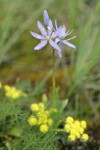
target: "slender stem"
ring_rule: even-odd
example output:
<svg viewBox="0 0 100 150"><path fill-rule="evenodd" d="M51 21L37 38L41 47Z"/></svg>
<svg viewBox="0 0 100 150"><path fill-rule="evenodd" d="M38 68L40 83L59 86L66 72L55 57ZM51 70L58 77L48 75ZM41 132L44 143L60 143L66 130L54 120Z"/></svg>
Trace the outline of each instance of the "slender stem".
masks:
<svg viewBox="0 0 100 150"><path fill-rule="evenodd" d="M52 80L53 92L55 89L56 84L55 79L55 50L53 48L53 76Z"/></svg>

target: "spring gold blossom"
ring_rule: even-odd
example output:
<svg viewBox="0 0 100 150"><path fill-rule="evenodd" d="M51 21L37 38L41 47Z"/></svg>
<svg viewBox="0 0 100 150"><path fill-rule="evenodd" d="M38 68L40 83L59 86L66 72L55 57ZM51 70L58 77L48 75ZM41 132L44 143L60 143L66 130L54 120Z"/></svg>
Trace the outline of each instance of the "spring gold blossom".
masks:
<svg viewBox="0 0 100 150"><path fill-rule="evenodd" d="M82 121L72 119L74 118L70 116L68 116L65 121L65 124L64 129L66 133L67 131L68 135L68 140L70 141L74 141L78 139L79 139L86 142L88 139L89 141L89 137L88 134L84 133L86 128L87 128L87 126L86 121L82 120Z"/></svg>
<svg viewBox="0 0 100 150"><path fill-rule="evenodd" d="M5 94L6 96L12 99L18 99L20 97L26 97L28 95L25 93L13 86L6 85L4 86Z"/></svg>
<svg viewBox="0 0 100 150"><path fill-rule="evenodd" d="M43 124L40 126L40 130L42 133L46 133L48 131L48 127L47 124Z"/></svg>
<svg viewBox="0 0 100 150"><path fill-rule="evenodd" d="M53 124L53 120L51 116L53 112L54 113L57 112L56 108L50 109L46 109L45 105L43 104L45 103L40 103L36 104L38 103L34 103L30 105L30 107L32 114L28 119L28 122L30 126L37 126L38 127L40 132L44 133L48 132L48 131L52 125Z"/></svg>
<svg viewBox="0 0 100 150"><path fill-rule="evenodd" d="M89 138L88 134L83 134L81 138L82 138L83 141L87 141Z"/></svg>
<svg viewBox="0 0 100 150"><path fill-rule="evenodd" d="M31 103L30 109L33 111L39 111L39 107L38 104L34 104L36 103L32 104Z"/></svg>
<svg viewBox="0 0 100 150"><path fill-rule="evenodd" d="M28 122L30 126L36 126L38 123L37 119L33 116L31 116L28 118Z"/></svg>

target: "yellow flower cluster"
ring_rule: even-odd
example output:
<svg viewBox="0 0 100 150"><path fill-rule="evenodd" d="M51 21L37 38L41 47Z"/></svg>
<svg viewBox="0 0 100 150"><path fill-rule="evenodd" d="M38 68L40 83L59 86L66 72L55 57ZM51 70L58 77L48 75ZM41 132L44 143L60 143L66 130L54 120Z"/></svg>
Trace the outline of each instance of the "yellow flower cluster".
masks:
<svg viewBox="0 0 100 150"><path fill-rule="evenodd" d="M33 113L33 115L32 115L28 118L28 122L30 126L38 126L40 131L40 132L45 133L49 130L50 127L53 123L53 118L52 120L51 115L52 113L58 111L55 109L49 109L51 110L46 109L44 103L40 103L36 104L38 103L34 103L32 104L31 104L30 108Z"/></svg>
<svg viewBox="0 0 100 150"><path fill-rule="evenodd" d="M83 141L87 141L89 138L88 134L84 133L84 132L87 127L86 121L82 120L84 121L74 120L73 117L68 116L66 119L65 126L64 125L65 132L69 133L68 138L69 141L75 141L77 139L81 139Z"/></svg>
<svg viewBox="0 0 100 150"><path fill-rule="evenodd" d="M18 99L20 97L26 97L28 95L26 93L22 92L22 91L17 89L17 88L13 86L6 85L4 86L5 94L6 96L12 99Z"/></svg>

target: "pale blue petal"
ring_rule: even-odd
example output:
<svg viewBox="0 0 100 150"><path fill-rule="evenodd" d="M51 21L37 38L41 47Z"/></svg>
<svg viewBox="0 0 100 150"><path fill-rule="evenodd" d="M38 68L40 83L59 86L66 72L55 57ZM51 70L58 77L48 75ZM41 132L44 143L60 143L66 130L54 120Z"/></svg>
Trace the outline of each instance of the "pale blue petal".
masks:
<svg viewBox="0 0 100 150"><path fill-rule="evenodd" d="M51 20L49 20L49 23L47 27L48 29L48 36L50 36L53 30L53 25Z"/></svg>
<svg viewBox="0 0 100 150"><path fill-rule="evenodd" d="M61 25L51 36L51 39L53 39L57 37L58 35L58 38L61 31L62 27Z"/></svg>
<svg viewBox="0 0 100 150"><path fill-rule="evenodd" d="M37 39L44 40L45 38L45 37L41 35L34 32L30 31L30 34Z"/></svg>
<svg viewBox="0 0 100 150"><path fill-rule="evenodd" d="M57 37L55 40L55 43L59 43L60 41L59 37L58 39Z"/></svg>
<svg viewBox="0 0 100 150"><path fill-rule="evenodd" d="M64 43L60 42L58 44L60 48L61 50L63 45L63 44Z"/></svg>
<svg viewBox="0 0 100 150"><path fill-rule="evenodd" d="M76 49L75 45L72 44L66 40L62 40L62 44L63 43L72 48L75 48Z"/></svg>
<svg viewBox="0 0 100 150"><path fill-rule="evenodd" d="M61 32L63 27L61 26L55 31L58 37L61 38Z"/></svg>
<svg viewBox="0 0 100 150"><path fill-rule="evenodd" d="M41 42L33 49L35 50L39 50L43 48L47 43L47 40Z"/></svg>
<svg viewBox="0 0 100 150"><path fill-rule="evenodd" d="M63 26L62 30L62 34L61 32L62 36L65 36L66 32L66 28L67 27Z"/></svg>
<svg viewBox="0 0 100 150"><path fill-rule="evenodd" d="M52 33L51 38L52 39L56 38L58 35L58 33L56 31Z"/></svg>
<svg viewBox="0 0 100 150"><path fill-rule="evenodd" d="M38 22L37 20L37 25L42 35L46 37L47 36L47 32L44 27L39 20Z"/></svg>
<svg viewBox="0 0 100 150"><path fill-rule="evenodd" d="M60 48L54 41L50 40L49 43L53 48L60 52L61 52L61 49Z"/></svg>
<svg viewBox="0 0 100 150"><path fill-rule="evenodd" d="M49 18L48 13L45 9L43 16L45 25L48 26L49 22Z"/></svg>

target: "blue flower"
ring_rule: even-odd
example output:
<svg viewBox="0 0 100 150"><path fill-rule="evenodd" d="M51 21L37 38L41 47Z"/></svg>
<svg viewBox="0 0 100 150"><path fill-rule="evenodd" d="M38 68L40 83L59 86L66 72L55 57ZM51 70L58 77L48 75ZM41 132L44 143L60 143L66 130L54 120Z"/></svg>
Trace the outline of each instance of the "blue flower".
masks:
<svg viewBox="0 0 100 150"><path fill-rule="evenodd" d="M37 39L41 40L41 42L33 49L35 50L39 50L49 43L53 48L57 50L58 54L62 51L61 50L60 48L55 41L52 40L55 39L57 37L59 30L58 30L54 32L52 22L49 18L47 11L44 11L44 20L46 27L47 25L47 31L45 28L41 23L40 21L37 21L37 25L39 30L40 30L41 34L38 34L34 32L30 31L31 35Z"/></svg>
<svg viewBox="0 0 100 150"><path fill-rule="evenodd" d="M51 19L50 19L47 11L45 10L43 14L44 21L45 27L44 27L40 21L37 21L38 30L39 29L41 34L40 34L30 31L31 35L35 38L40 40L41 42L36 46L35 46L34 50L39 50L46 46L49 43L51 46L52 47L57 50L57 52L60 58L61 57L62 57L61 51L62 47L62 44L64 44L72 48L77 48L74 45L69 42L68 41L74 38L75 38L75 36L69 39L65 40L65 38L73 31L69 32L70 31L66 32L66 30L65 26L61 26L59 27L58 28L57 23L55 19L55 29L53 26ZM46 30L45 28L46 26Z"/></svg>
<svg viewBox="0 0 100 150"><path fill-rule="evenodd" d="M57 43L59 43L59 46L62 50L62 44L64 44L72 48L75 48L76 49L75 45L74 45L69 42L68 41L76 37L76 36L73 37L66 40L65 39L66 37L72 33L72 30L71 32L69 31L66 32L66 30L65 26L61 26L59 27L58 28L57 23L55 19L55 29L56 27L55 32L59 33L58 34L58 35L55 41ZM60 30L59 31L59 32L56 31Z"/></svg>

